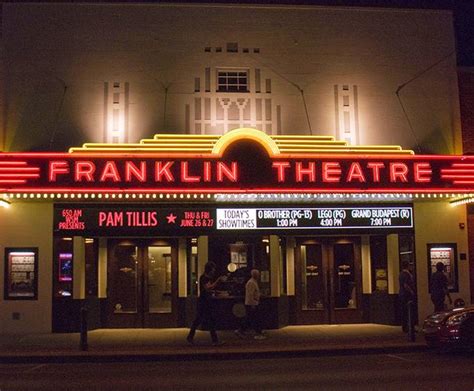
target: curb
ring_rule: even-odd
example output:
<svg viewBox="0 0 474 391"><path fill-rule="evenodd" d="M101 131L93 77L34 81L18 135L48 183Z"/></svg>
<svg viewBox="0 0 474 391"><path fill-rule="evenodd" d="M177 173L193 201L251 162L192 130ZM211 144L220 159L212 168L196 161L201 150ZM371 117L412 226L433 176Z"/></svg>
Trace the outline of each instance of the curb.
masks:
<svg viewBox="0 0 474 391"><path fill-rule="evenodd" d="M247 351L217 351L174 353L156 353L152 352L146 353L115 352L111 353L92 352L70 353L58 352L58 354L53 354L50 352L46 355L39 353L0 355L0 363L5 364L50 363L59 363L112 362L135 362L158 361L187 361L232 360L285 358L302 357L328 357L333 356L356 355L408 353L427 351L428 347L422 344L414 345L384 346L361 347L322 348L318 349L297 349L262 351L263 350Z"/></svg>

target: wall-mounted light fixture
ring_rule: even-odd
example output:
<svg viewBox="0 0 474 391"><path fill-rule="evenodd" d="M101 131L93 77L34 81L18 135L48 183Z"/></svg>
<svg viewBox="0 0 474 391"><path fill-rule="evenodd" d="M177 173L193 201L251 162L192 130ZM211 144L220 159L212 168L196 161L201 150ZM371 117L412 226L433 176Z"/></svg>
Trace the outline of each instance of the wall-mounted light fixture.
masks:
<svg viewBox="0 0 474 391"><path fill-rule="evenodd" d="M10 205L11 203L7 200L3 198L0 198L0 207L2 207L6 208L10 207Z"/></svg>

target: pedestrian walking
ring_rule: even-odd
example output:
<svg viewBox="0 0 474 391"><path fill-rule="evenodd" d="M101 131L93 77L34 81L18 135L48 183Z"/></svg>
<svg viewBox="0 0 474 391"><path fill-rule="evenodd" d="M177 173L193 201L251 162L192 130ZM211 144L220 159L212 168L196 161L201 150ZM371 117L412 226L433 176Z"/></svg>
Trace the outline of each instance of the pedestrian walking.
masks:
<svg viewBox="0 0 474 391"><path fill-rule="evenodd" d="M260 340L267 338L263 333L261 326L259 307L261 295L260 294L259 284L260 272L256 269L251 269L251 277L246 284L245 289L245 300L246 316L239 329L235 330L236 335L242 338L245 337L245 332L250 329L254 330L256 334L253 339Z"/></svg>
<svg viewBox="0 0 474 391"><path fill-rule="evenodd" d="M415 285L413 276L409 268L409 263L406 261L402 261L402 270L399 276L399 299L402 329L405 333L409 332L409 327L414 325L414 315L413 310L415 302L416 297L415 290ZM409 325L409 320L413 323Z"/></svg>
<svg viewBox="0 0 474 391"><path fill-rule="evenodd" d="M212 262L206 262L204 273L199 277L199 296L198 300L197 313L189 332L187 339L188 343L193 344L195 333L199 325L203 324L208 326L210 333L213 345L216 346L223 344L218 339L215 327L215 318L213 308L212 295L212 291L222 279L221 277L215 279L216 265Z"/></svg>
<svg viewBox="0 0 474 391"><path fill-rule="evenodd" d="M434 305L434 312L440 312L446 310L445 303L445 297L447 296L450 304L452 304L452 300L449 293L448 286L448 280L444 272L445 270L445 265L441 262L436 263L436 272L431 275L430 283L430 287L431 299Z"/></svg>

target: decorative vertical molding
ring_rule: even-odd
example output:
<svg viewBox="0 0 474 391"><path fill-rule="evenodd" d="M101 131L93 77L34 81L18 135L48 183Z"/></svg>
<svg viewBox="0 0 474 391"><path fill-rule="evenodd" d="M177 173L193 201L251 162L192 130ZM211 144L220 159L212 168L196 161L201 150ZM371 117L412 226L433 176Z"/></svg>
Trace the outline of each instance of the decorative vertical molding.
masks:
<svg viewBox="0 0 474 391"><path fill-rule="evenodd" d="M211 70L210 68L206 68L205 71L205 92L210 92L211 88L210 79Z"/></svg>
<svg viewBox="0 0 474 391"><path fill-rule="evenodd" d="M261 78L260 69L255 69L255 93L260 93L261 91Z"/></svg>
<svg viewBox="0 0 474 391"><path fill-rule="evenodd" d="M109 93L108 82L104 82L104 91L103 112L103 142L106 143L108 142L108 115L109 111L108 104L108 99Z"/></svg>
<svg viewBox="0 0 474 391"><path fill-rule="evenodd" d="M339 119L339 101L338 86L336 85L334 85L334 89L335 105L335 127L336 135L335 133L336 138L339 137L340 132Z"/></svg>
<svg viewBox="0 0 474 391"><path fill-rule="evenodd" d="M336 137L349 143L356 146L359 142L359 126L358 103L358 90L356 85L351 85L345 84L343 85L335 85L334 88L335 99L336 133Z"/></svg>
<svg viewBox="0 0 474 391"><path fill-rule="evenodd" d="M104 81L104 142L109 143L124 143L129 141L129 127L130 87L129 82L119 82L115 81L111 83Z"/></svg>
<svg viewBox="0 0 474 391"><path fill-rule="evenodd" d="M279 105L276 106L277 125L277 135L282 135L281 112L281 106Z"/></svg>
<svg viewBox="0 0 474 391"><path fill-rule="evenodd" d="M124 89L124 105L123 109L124 113L124 125L123 123L124 130L124 134L123 136L124 142L128 143L129 141L129 90L130 92L129 82L125 82Z"/></svg>
<svg viewBox="0 0 474 391"><path fill-rule="evenodd" d="M354 118L355 134L356 140L355 138L355 143L358 144L360 143L359 123L358 104L358 86L354 84L353 88L354 102Z"/></svg>
<svg viewBox="0 0 474 391"><path fill-rule="evenodd" d="M190 134L190 106L191 105L187 104L185 106L185 132L186 134Z"/></svg>

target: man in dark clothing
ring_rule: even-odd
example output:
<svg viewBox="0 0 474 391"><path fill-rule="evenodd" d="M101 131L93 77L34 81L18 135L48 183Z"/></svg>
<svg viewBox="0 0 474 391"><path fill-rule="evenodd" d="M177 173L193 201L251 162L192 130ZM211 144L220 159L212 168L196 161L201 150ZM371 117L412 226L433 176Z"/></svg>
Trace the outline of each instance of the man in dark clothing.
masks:
<svg viewBox="0 0 474 391"><path fill-rule="evenodd" d="M215 319L213 314L212 291L220 281L221 277L214 281L216 267L213 262L208 262L205 266L204 274L199 277L199 289L200 293L199 295L196 318L193 322L187 338L188 343L192 344L197 327L201 324L206 324L209 328L210 333L213 345L217 346L221 344L218 340L215 328Z"/></svg>
<svg viewBox="0 0 474 391"><path fill-rule="evenodd" d="M436 263L436 272L431 275L430 285L431 299L434 305L434 312L439 312L445 310L445 297L447 296L451 305L452 301L448 288L448 279L444 273L445 265L441 262Z"/></svg>
<svg viewBox="0 0 474 391"><path fill-rule="evenodd" d="M409 318L411 318L412 324L413 326L414 319L414 315L413 310L416 296L415 291L415 285L413 276L409 269L409 263L405 260L402 264L402 270L399 276L399 295L400 309L402 329L404 333L409 331ZM409 311L412 311L411 317L409 317ZM408 306L408 302L412 302L410 306Z"/></svg>

